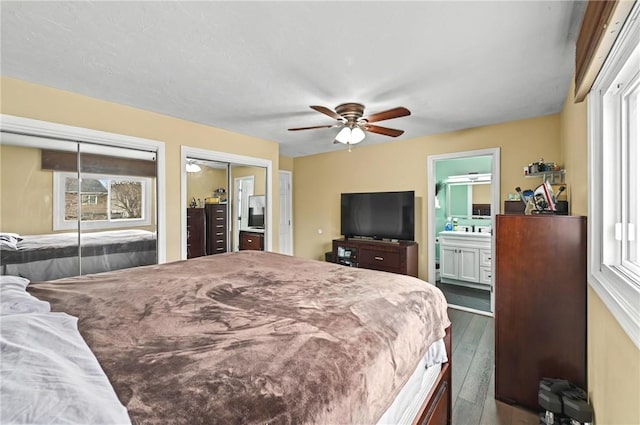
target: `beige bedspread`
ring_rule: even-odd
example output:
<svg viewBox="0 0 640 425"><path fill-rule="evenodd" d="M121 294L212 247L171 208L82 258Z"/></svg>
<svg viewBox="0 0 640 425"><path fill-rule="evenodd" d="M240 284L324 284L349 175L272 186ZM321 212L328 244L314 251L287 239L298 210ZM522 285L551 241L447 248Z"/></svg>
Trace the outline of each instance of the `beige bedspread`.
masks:
<svg viewBox="0 0 640 425"><path fill-rule="evenodd" d="M433 341L444 336L444 330L449 324L444 296L433 286L415 278L255 251L244 251L171 263L65 279L29 286L30 293L51 303L53 311L64 311L80 318L79 329L109 377L122 403L127 407L133 423L144 424L374 424L415 368L422 354Z"/></svg>

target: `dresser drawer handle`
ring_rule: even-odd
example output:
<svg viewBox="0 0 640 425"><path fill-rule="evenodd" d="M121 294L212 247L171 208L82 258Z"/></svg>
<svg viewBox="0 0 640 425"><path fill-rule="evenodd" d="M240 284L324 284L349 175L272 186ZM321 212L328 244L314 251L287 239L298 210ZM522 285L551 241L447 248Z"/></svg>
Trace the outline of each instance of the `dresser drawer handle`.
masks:
<svg viewBox="0 0 640 425"><path fill-rule="evenodd" d="M375 256L374 259L379 261L383 261L384 259L383 257Z"/></svg>
<svg viewBox="0 0 640 425"><path fill-rule="evenodd" d="M216 225L217 228L221 228L225 226L218 224L220 225Z"/></svg>
<svg viewBox="0 0 640 425"><path fill-rule="evenodd" d="M223 235L223 232L218 232L217 231L216 236L220 236Z"/></svg>
<svg viewBox="0 0 640 425"><path fill-rule="evenodd" d="M217 239L217 243L222 243L225 241L223 239L219 239L218 241Z"/></svg>
<svg viewBox="0 0 640 425"><path fill-rule="evenodd" d="M249 243L253 242L253 240L251 239L247 239L248 244Z"/></svg>
<svg viewBox="0 0 640 425"><path fill-rule="evenodd" d="M220 221L224 219L225 218L219 217L215 217L217 218L215 219Z"/></svg>

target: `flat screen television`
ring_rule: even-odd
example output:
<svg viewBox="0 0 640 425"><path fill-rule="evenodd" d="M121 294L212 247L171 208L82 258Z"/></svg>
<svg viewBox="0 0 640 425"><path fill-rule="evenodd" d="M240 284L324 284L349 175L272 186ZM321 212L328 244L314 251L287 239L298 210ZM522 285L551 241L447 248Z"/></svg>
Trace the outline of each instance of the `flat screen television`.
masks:
<svg viewBox="0 0 640 425"><path fill-rule="evenodd" d="M265 205L265 195L253 195L249 196L248 205L248 226L253 228L264 229Z"/></svg>
<svg viewBox="0 0 640 425"><path fill-rule="evenodd" d="M387 239L413 241L415 237L415 191L401 191L399 192L346 193L341 193L341 234L347 238L354 237L368 237L376 239Z"/></svg>

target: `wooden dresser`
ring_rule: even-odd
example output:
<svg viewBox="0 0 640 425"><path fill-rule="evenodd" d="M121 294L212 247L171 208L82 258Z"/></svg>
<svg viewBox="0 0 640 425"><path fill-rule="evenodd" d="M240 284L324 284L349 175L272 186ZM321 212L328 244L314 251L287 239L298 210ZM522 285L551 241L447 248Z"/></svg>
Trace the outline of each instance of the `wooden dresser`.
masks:
<svg viewBox="0 0 640 425"><path fill-rule="evenodd" d="M205 255L205 214L203 208L187 208L187 258L193 258Z"/></svg>
<svg viewBox="0 0 640 425"><path fill-rule="evenodd" d="M264 250L264 232L249 231L241 230L239 233L239 250Z"/></svg>
<svg viewBox="0 0 640 425"><path fill-rule="evenodd" d="M227 252L227 204L205 204L206 226L206 251L207 255L219 254L222 253Z"/></svg>
<svg viewBox="0 0 640 425"><path fill-rule="evenodd" d="M334 262L345 265L402 274L417 277L418 273L418 244L415 242L400 242L396 243L370 240L350 239L337 239L333 241L333 256Z"/></svg>
<svg viewBox="0 0 640 425"><path fill-rule="evenodd" d="M540 410L538 403L538 385L541 377L564 378L583 388L586 383L586 290L587 282L586 245L586 217L549 215L497 215L495 230L495 307L495 398L504 402L521 405L533 410Z"/></svg>

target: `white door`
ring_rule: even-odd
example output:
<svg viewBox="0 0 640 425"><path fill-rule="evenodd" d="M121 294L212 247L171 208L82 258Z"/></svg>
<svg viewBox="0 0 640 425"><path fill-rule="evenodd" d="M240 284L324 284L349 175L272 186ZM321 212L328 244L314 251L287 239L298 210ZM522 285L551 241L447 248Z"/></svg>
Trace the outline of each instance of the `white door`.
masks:
<svg viewBox="0 0 640 425"><path fill-rule="evenodd" d="M248 228L248 200L249 196L253 195L254 189L254 177L252 176L234 178L234 199L232 200L233 210L233 221L234 225L233 234L233 251L239 251L239 231Z"/></svg>
<svg viewBox="0 0 640 425"><path fill-rule="evenodd" d="M279 171L279 253L293 256L292 214L292 173L289 171Z"/></svg>

